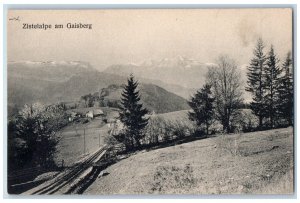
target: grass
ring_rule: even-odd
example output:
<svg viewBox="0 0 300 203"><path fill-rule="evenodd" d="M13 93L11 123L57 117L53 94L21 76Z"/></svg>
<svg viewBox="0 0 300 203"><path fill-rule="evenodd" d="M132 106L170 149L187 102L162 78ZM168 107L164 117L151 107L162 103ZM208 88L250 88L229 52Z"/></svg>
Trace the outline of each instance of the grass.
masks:
<svg viewBox="0 0 300 203"><path fill-rule="evenodd" d="M250 174L254 174L250 178L242 182L241 187L243 193L268 194L282 194L292 193L293 189L293 179L291 175L293 171L293 140L291 128L287 129L273 130L251 133L249 134L257 136L243 136L246 134L227 135L223 135L216 138L216 147L220 156L228 156L235 157L236 161L245 160L250 161L255 164L256 167L251 167ZM271 157L269 156L277 156L275 157Z"/></svg>
<svg viewBox="0 0 300 203"><path fill-rule="evenodd" d="M76 161L93 152L99 148L99 134L100 136L100 146L104 145L105 138L108 134L109 128L101 119L96 118L85 124L79 123L68 123L70 124L57 133L60 135L61 139L57 147L57 151L55 161L60 167L63 159L64 166L70 166L77 162ZM103 108L103 110L106 114L108 118L114 118L117 114L113 109ZM84 108L85 109L78 109L78 111L84 112L88 109ZM84 145L84 128L85 130L85 148Z"/></svg>
<svg viewBox="0 0 300 203"><path fill-rule="evenodd" d="M160 117L168 121L175 121L179 120L185 122L190 122L190 120L188 118L188 114L189 110L183 110L179 111L176 111L168 113L158 114L154 115Z"/></svg>
<svg viewBox="0 0 300 203"><path fill-rule="evenodd" d="M179 194L184 188L184 190L188 190L194 187L196 184L197 179L193 176L193 169L189 164L186 165L182 167L174 166L158 166L154 175L151 191L151 193L156 194L162 194L160 193L169 194L173 194L171 193Z"/></svg>
<svg viewBox="0 0 300 203"><path fill-rule="evenodd" d="M165 148L149 151L142 151L128 157L108 167L105 171L108 175L97 179L83 194L198 194L293 194L293 128L285 128L273 130L240 134L223 135Z"/></svg>

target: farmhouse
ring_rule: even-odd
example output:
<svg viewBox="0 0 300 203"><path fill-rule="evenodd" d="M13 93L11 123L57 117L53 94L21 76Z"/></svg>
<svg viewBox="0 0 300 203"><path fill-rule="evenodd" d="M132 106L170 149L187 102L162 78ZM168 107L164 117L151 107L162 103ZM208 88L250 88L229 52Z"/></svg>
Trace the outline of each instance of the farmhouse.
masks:
<svg viewBox="0 0 300 203"><path fill-rule="evenodd" d="M104 116L104 112L100 109L93 109L95 110L91 110L86 113L86 117L89 118L93 118L97 117Z"/></svg>
<svg viewBox="0 0 300 203"><path fill-rule="evenodd" d="M100 116L104 116L104 112L100 109L97 109L93 110L93 116L96 117Z"/></svg>
<svg viewBox="0 0 300 203"><path fill-rule="evenodd" d="M89 118L93 118L94 116L93 111L89 111L86 113L86 117Z"/></svg>

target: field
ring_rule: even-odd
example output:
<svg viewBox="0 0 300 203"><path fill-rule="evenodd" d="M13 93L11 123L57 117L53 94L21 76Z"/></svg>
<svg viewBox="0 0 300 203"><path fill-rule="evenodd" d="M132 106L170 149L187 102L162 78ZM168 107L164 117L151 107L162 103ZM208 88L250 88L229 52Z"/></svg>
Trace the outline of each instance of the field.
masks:
<svg viewBox="0 0 300 203"><path fill-rule="evenodd" d="M266 194L292 194L294 190L293 185L293 174L294 170L293 161L293 128L274 129L273 130L250 133L222 135L179 145L159 149L150 151L145 150L132 155L107 168L104 172L105 176L98 177L92 185L86 189L85 194L153 194Z"/></svg>
<svg viewBox="0 0 300 203"><path fill-rule="evenodd" d="M172 112L168 113L160 114L155 115L169 121L177 121L190 122L188 118L188 114L189 110L183 110L179 111Z"/></svg>
<svg viewBox="0 0 300 203"><path fill-rule="evenodd" d="M72 165L81 158L93 152L103 145L105 137L108 135L109 127L110 126L105 123L99 118L94 118L85 124L79 123L71 123L60 131L58 134L61 138L59 143L57 147L57 152L55 160L58 165L70 166ZM101 108L104 112L106 114L105 118L109 119L108 120L117 116L117 114L115 110L107 108ZM83 108L79 109L72 110L74 111L84 113L93 108ZM85 136L83 135L85 130Z"/></svg>

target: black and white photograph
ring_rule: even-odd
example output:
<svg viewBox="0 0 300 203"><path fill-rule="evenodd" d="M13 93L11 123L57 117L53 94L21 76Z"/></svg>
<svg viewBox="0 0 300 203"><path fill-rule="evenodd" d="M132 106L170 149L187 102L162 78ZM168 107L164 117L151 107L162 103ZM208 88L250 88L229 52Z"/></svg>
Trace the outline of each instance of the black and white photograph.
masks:
<svg viewBox="0 0 300 203"><path fill-rule="evenodd" d="M139 195L212 195L295 195L294 80L294 63L293 8L287 6L280 8L240 8L116 9L8 9L6 18L7 52L6 74L7 78L7 135L7 161L5 165L7 172L7 194L25 197L59 195L86 195L90 196Z"/></svg>

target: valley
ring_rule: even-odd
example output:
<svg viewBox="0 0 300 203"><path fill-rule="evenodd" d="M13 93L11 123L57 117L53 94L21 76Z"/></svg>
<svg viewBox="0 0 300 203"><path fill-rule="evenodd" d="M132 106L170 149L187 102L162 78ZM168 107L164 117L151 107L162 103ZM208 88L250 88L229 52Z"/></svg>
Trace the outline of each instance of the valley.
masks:
<svg viewBox="0 0 300 203"><path fill-rule="evenodd" d="M291 182L293 178L292 150L293 132L291 128L266 131L259 131L252 133L242 133L226 135L222 134L222 126L220 122L213 122L210 128L211 136L203 140L201 132L197 136L197 130L194 123L190 120L188 115L191 109L187 102L196 91L205 81L205 74L210 66L215 64L205 64L179 57L172 60L151 61L140 64L122 65L112 65L100 73L86 62L13 62L8 64L8 106L9 118L14 117L25 104L39 103L46 106L61 105L63 108L65 125L55 133L59 140L56 149L54 161L58 168L47 171L47 174L63 174L81 164L83 160L87 160L98 150L108 145L112 147L119 145L113 132L121 126L116 125L120 120L119 113L122 105L120 99L129 75L134 72L139 84L138 89L142 104L148 111L149 124L145 129L145 137L142 142L142 148L128 154L123 154L119 152L113 156L112 164L108 164L107 168L96 168L98 162L91 166L94 173L92 182L88 181L90 173L83 172L74 182L87 181L88 185L77 190L84 194L218 194L273 193L268 188L272 187L277 192L288 194L292 192ZM241 118L234 124L245 131L250 124L250 130L256 127L258 121L249 109L240 108ZM44 174L37 174L32 181L48 181L41 178ZM28 190L27 186L19 191ZM250 167L259 165L259 169ZM279 161L279 165L271 165ZM135 180L131 184L129 180Z"/></svg>

